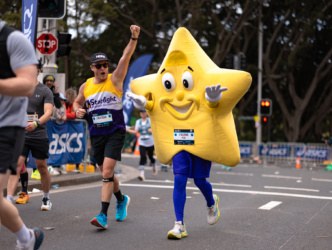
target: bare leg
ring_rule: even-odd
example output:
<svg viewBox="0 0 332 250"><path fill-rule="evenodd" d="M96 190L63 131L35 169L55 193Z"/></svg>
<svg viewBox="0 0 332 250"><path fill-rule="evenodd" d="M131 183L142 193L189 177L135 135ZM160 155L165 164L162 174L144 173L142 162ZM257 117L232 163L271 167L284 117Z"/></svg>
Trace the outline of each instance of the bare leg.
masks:
<svg viewBox="0 0 332 250"><path fill-rule="evenodd" d="M23 226L23 222L19 215L18 211L15 206L8 201L8 200L3 197L3 191L8 181L9 177L9 172L8 170L7 174L0 174L0 229L1 227L1 223L7 228L14 233L18 232L22 227Z"/></svg>
<svg viewBox="0 0 332 250"><path fill-rule="evenodd" d="M112 182L103 182L103 184L101 194L101 201L104 202L110 202L113 192L114 188L118 188L116 189L119 190L119 184L118 180L115 175L114 177L114 181ZM111 178L114 174L114 169L117 161L113 159L106 157L104 159L103 165L99 168L102 169L102 177L105 178Z"/></svg>
<svg viewBox="0 0 332 250"><path fill-rule="evenodd" d="M10 175L8 180L7 189L7 195L9 195L14 196L17 188L20 174L21 171L24 163L25 161L25 157L21 156L20 156L17 163L17 170L16 168L17 174L15 175Z"/></svg>
<svg viewBox="0 0 332 250"><path fill-rule="evenodd" d="M39 160L35 159L35 161L37 168L40 173L41 177L41 181L42 189L44 193L49 193L50 189L51 181L51 177L49 172L47 168L47 159L41 160Z"/></svg>

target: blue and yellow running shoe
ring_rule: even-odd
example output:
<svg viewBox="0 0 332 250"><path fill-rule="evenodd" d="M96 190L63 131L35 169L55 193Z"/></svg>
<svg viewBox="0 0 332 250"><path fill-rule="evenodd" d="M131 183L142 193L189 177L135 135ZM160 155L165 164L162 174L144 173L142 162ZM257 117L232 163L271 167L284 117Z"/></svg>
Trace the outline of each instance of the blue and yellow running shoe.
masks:
<svg viewBox="0 0 332 250"><path fill-rule="evenodd" d="M117 201L116 210L116 216L115 216L117 221L122 221L126 218L127 214L127 210L130 202L130 197L126 195L123 195L124 199L125 200L121 202Z"/></svg>
<svg viewBox="0 0 332 250"><path fill-rule="evenodd" d="M219 201L219 197L215 194L213 194L213 196L215 203L213 206L209 207L208 206L208 211L207 220L210 225L214 225L219 219L220 215L219 206L218 208Z"/></svg>
<svg viewBox="0 0 332 250"><path fill-rule="evenodd" d="M108 227L107 222L107 217L104 213L100 213L100 214L92 219L90 223L95 226L98 227L105 229L109 228Z"/></svg>
<svg viewBox="0 0 332 250"><path fill-rule="evenodd" d="M182 221L176 221L173 229L168 232L167 238L170 239L180 239L188 236L188 234L187 232L184 224L182 224Z"/></svg>

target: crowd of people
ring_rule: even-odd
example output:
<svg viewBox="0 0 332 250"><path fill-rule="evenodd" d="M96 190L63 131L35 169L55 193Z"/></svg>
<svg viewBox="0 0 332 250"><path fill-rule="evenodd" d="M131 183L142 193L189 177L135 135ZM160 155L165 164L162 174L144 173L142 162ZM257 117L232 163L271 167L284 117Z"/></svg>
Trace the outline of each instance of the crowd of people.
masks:
<svg viewBox="0 0 332 250"><path fill-rule="evenodd" d="M86 119L88 123L90 140L94 158L102 175L101 208L97 215L90 220L91 225L104 229L108 228L108 218L111 199L114 194L116 201L115 221L122 221L126 218L130 199L128 195L121 192L119 180L114 173L116 164L121 159L121 155L124 145L126 133L139 134L139 146L140 154L139 169L140 173L138 179L145 181L145 166L147 162L147 154L153 170L153 175L157 175L156 161L153 156L154 152L154 143L151 130L151 122L145 109L140 110L141 119L137 120L134 129L127 128L124 121L122 100L123 92L123 83L128 70L130 60L135 50L140 32L140 27L133 25L129 26L131 35L129 42L125 48L116 68L113 72L109 72L109 59L105 53L99 52L92 55L90 61L90 68L94 76L86 80L80 87L78 93L72 88L67 89L64 94L59 92L59 87L54 76L50 74L44 75L42 83L37 80L37 75L42 71L42 62L37 60L34 49L29 40L20 32L8 27L0 19L0 106L1 110L0 117L0 222L12 232L17 237L17 249L38 249L43 242L43 231L38 228L31 229L27 228L14 205L14 194L20 178L22 189L15 203L24 205L30 198L28 192L28 173L26 167L29 154L34 158L36 169L32 174L39 175L43 193L41 207L41 211L51 211L53 207L50 197L51 176L47 164L49 145L46 123L51 120L60 125L71 119ZM203 178L196 178L195 183L209 200L210 225L216 223L219 218L218 197L212 194L212 186ZM182 232L180 238L185 236L186 231L183 222L183 210L185 199L175 201L175 210L178 224L168 234L168 238L179 238L178 233ZM202 162L192 156L183 153L178 155L179 162L184 159L189 162L194 161L199 165L206 165L209 173L211 162ZM179 172L175 177L175 183L186 183L188 177ZM53 174L59 174L65 171L61 166L53 166ZM175 185L174 191L182 195L185 191ZM2 194L7 187L7 198ZM79 171L78 163L75 171Z"/></svg>
<svg viewBox="0 0 332 250"><path fill-rule="evenodd" d="M38 228L30 229L26 227L13 203L14 194L20 178L22 185L22 191L15 203L24 204L30 199L28 192L28 174L26 169L27 161L30 152L34 160L40 176L43 193L41 211L51 211L53 205L50 200L50 193L51 178L47 164L49 144L47 133L46 123L51 119L58 124L64 124L68 119L87 118L94 156L101 171L103 184L101 195L101 212L90 221L92 225L106 229L109 204L113 193L117 201L116 210L116 220L121 221L126 218L130 197L121 193L119 181L114 174L115 163L120 159L126 133L122 108L123 81L127 73L129 62L136 46L140 28L135 25L130 26L131 36L130 41L125 49L116 69L113 73L109 74L108 69L109 58L103 53L96 53L91 56L91 66L94 76L86 81L80 88L78 95L75 89L70 88L66 90L65 94L59 92L55 77L49 74L44 76L42 84L36 79L42 68L41 61L38 61L32 44L21 32L6 26L4 22L0 20L0 87L0 108L7 111L0 114L0 222L17 236L17 249L38 249L43 242L43 231ZM117 101L104 106L91 106L87 109L84 104L95 94L100 94L100 101L105 97L114 97ZM60 166L53 166L55 171L61 171ZM7 197L3 197L5 188L7 188ZM101 118L107 113L106 121ZM80 170L77 165L76 170Z"/></svg>

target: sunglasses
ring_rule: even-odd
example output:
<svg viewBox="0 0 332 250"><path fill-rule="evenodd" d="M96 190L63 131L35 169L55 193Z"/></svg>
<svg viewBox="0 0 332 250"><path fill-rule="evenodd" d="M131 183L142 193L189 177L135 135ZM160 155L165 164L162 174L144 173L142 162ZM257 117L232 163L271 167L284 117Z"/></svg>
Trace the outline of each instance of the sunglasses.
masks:
<svg viewBox="0 0 332 250"><path fill-rule="evenodd" d="M97 69L101 69L101 67L108 68L108 63L103 63L105 64L97 64L93 65L92 63L92 67L93 66Z"/></svg>

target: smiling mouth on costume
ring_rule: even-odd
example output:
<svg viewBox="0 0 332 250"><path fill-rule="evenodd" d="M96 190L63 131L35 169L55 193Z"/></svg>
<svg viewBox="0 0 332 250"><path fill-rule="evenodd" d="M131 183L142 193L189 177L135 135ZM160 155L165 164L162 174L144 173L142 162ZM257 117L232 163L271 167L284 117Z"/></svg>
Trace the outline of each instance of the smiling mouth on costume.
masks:
<svg viewBox="0 0 332 250"><path fill-rule="evenodd" d="M182 105L176 105L172 104L173 99L167 98L162 98L160 101L160 105L162 110L165 112L166 110L175 118L179 120L184 120L189 118L193 111L195 107L199 108L199 101L195 98L189 98L188 102L185 102L188 104Z"/></svg>

